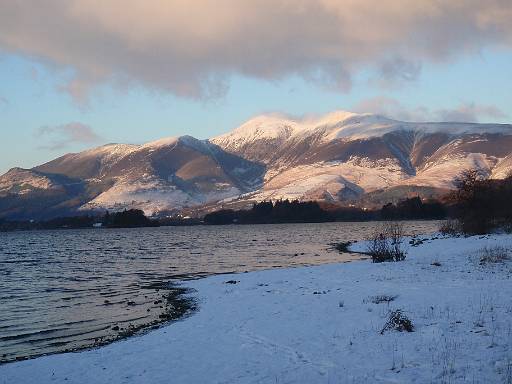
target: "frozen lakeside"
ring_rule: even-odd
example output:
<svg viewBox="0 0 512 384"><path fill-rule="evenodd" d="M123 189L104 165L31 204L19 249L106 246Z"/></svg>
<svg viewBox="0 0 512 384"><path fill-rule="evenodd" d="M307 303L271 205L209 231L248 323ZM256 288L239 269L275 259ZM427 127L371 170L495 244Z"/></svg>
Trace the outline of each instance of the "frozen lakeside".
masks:
<svg viewBox="0 0 512 384"><path fill-rule="evenodd" d="M409 249L408 257L404 262L373 264L367 260L348 263L286 269L277 269L234 275L221 275L185 283L195 289L200 309L190 317L148 333L93 350L49 356L0 366L0 383L301 383L512 383L512 260L480 265L479 249L500 245L512 249L512 235L494 235L483 237L434 239ZM416 331L410 333L393 331L380 333L392 309L401 309L413 322ZM396 297L390 302L376 303L381 295ZM354 250L360 250L365 244L354 244ZM233 279L237 284L226 284Z"/></svg>

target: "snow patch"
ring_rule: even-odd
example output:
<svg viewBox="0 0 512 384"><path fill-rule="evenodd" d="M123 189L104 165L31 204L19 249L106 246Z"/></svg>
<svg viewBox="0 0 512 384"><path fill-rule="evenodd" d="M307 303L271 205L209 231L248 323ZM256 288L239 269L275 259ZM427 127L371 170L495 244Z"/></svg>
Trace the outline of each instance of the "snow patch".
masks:
<svg viewBox="0 0 512 384"><path fill-rule="evenodd" d="M279 269L232 275L222 275L186 282L186 286L196 290L200 308L191 317L145 334L99 348L81 352L60 354L0 366L0 375L6 383L32 383L35 376L40 384L63 382L74 384L87 382L117 384L131 382L167 383L170 377L175 383L345 383L467 383L505 383L510 377L511 355L511 261L489 267L476 263L479 248L499 245L511 250L512 235L495 235L482 237L426 239L422 245L410 248L408 257L404 262L375 264L366 261L286 269ZM413 322L414 332L381 331L391 311L399 309ZM371 298L385 295L395 298L391 302L374 303ZM355 245L354 249L364 250L364 243ZM237 284L224 284L229 280L236 280Z"/></svg>

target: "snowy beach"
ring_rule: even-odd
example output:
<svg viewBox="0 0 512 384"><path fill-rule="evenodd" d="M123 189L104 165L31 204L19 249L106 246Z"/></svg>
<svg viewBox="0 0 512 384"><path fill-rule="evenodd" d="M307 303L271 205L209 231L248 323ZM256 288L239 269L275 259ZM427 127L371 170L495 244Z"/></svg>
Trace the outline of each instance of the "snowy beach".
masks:
<svg viewBox="0 0 512 384"><path fill-rule="evenodd" d="M466 238L429 238L415 247L407 243L408 257L404 262L374 264L367 260L317 266L269 270L247 273L214 276L184 283L193 290L200 309L191 316L154 331L93 350L47 356L0 366L0 383L341 383L507 383L512 381L512 260L481 260L485 249L498 246L512 250L512 235L492 235ZM390 312L399 309L412 321L414 332L383 331ZM364 250L364 242L351 246L354 251Z"/></svg>

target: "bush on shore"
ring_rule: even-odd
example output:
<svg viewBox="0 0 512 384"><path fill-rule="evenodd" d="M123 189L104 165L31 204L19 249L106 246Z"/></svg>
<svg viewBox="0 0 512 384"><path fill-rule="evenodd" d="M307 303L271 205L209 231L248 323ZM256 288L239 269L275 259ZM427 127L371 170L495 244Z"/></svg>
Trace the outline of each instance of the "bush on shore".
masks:
<svg viewBox="0 0 512 384"><path fill-rule="evenodd" d="M366 252L370 255L373 263L388 262L396 262L405 260L406 256L406 252L403 248L403 243L404 231L402 223L392 222L387 222L372 235Z"/></svg>
<svg viewBox="0 0 512 384"><path fill-rule="evenodd" d="M448 219L448 220L441 222L439 228L439 232L444 235L450 236L454 236L462 232L461 229L460 223L455 219Z"/></svg>

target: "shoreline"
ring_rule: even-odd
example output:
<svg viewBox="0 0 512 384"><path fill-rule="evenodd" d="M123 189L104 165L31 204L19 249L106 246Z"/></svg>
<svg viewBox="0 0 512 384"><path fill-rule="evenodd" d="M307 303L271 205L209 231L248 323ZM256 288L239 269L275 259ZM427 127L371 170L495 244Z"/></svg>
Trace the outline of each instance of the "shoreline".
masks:
<svg viewBox="0 0 512 384"><path fill-rule="evenodd" d="M512 264L510 260L490 265L480 265L477 259L479 250L497 245L512 249L512 235L491 235L465 238L431 238L417 246L406 245L410 253L404 262L375 264L367 260L306 267L284 268L209 277L190 281L189 287L195 290L200 310L184 320L164 325L157 329L92 350L54 355L0 365L0 375L6 382L29 383L36 376L41 383L54 382L80 383L93 381L99 383L156 382L201 382L200 378L209 377L211 382L306 382L310 383L339 382L387 382L396 380L406 382L463 382L467 380L502 382L512 366L512 339L508 330L511 326ZM380 332L391 309L402 309L413 322L415 332ZM359 241L350 248L354 251L363 251L364 244ZM379 295L393 297L390 301L374 303Z"/></svg>
<svg viewBox="0 0 512 384"><path fill-rule="evenodd" d="M112 330L118 333L96 339L94 343L78 347L74 347L64 350L16 357L8 360L3 360L6 356L0 356L0 367L7 364L12 364L17 362L26 361L59 354L68 353L77 353L97 349L129 338L139 336L181 320L193 315L197 308L196 302L192 296L193 290L187 287L182 286L182 281L172 281L166 284L162 284L159 289L169 292L165 295L165 304L158 318L148 323L144 323L134 326L130 324L128 328L120 327L112 326Z"/></svg>
<svg viewBox="0 0 512 384"><path fill-rule="evenodd" d="M103 226L99 227L89 226L79 226L75 227L71 226L59 227L41 227L19 228L12 228L8 229L0 228L0 233L11 233L37 231L60 231L83 230L90 230L97 231L101 230L136 229L146 228L185 227L219 227L242 226L286 225L317 224L336 223L357 223L386 222L391 220L382 218L371 218L373 219L358 220L354 219L346 220L309 221L296 221L256 222L251 223L245 222L236 222L225 224L209 224L204 222L189 224L167 224L143 226L127 226L111 227ZM395 221L407 223L408 222L442 222L448 219L448 217L444 218L402 218L390 221ZM11 222L5 221L9 223L21 223L16 221Z"/></svg>
<svg viewBox="0 0 512 384"><path fill-rule="evenodd" d="M238 272L214 272L208 273L204 272L188 273L173 275L171 280L158 286L158 290L163 290L168 292L165 299L166 305L162 310L158 320L154 320L148 323L143 323L136 326L129 326L128 329L122 328L116 329L117 334L99 339L92 344L79 347L70 348L66 350L36 354L18 357L7 360L1 360L6 357L0 355L0 366L18 362L36 359L43 357L67 353L78 353L93 350L134 337L141 337L150 332L170 325L178 321L182 321L195 314L195 312L200 311L196 298L193 294L197 291L185 285L186 283L215 276L235 276L243 274L279 269L283 269L304 268L321 265L342 264L366 259L364 252L351 251L350 250L340 251L340 255L357 255L357 258L331 262L320 264L279 267L258 270ZM172 312L177 308L177 313Z"/></svg>

